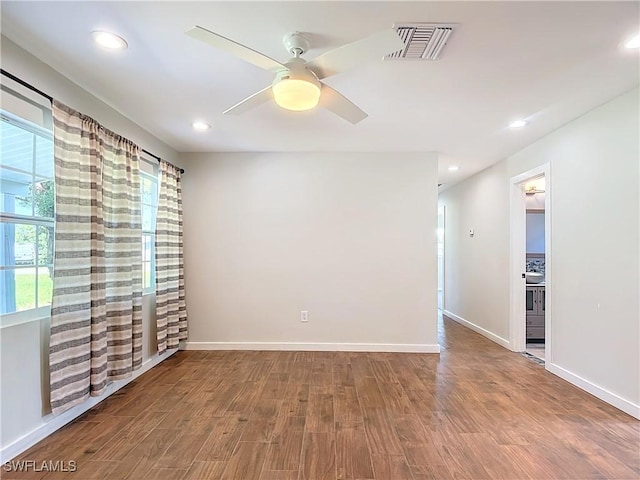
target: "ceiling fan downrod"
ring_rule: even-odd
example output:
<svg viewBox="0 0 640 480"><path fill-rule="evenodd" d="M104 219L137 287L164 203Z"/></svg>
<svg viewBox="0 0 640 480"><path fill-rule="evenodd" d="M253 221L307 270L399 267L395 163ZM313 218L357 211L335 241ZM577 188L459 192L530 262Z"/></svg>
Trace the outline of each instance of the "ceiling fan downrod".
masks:
<svg viewBox="0 0 640 480"><path fill-rule="evenodd" d="M295 32L287 34L283 37L283 43L286 49L290 54L296 58L298 58L303 55L309 50L310 46L310 41L309 37L304 34L300 32Z"/></svg>

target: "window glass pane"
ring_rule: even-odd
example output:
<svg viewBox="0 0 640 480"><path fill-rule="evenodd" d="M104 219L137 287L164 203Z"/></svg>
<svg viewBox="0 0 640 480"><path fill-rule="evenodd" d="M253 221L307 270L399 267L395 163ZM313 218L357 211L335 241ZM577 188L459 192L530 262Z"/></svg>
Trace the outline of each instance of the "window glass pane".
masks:
<svg viewBox="0 0 640 480"><path fill-rule="evenodd" d="M152 244L151 243L151 236L147 234L143 234L143 261L147 261L147 262L151 261Z"/></svg>
<svg viewBox="0 0 640 480"><path fill-rule="evenodd" d="M45 267L38 267L38 276L37 280L38 284L38 307L51 304L52 294L52 288L53 282L52 278L53 270L51 266L51 268Z"/></svg>
<svg viewBox="0 0 640 480"><path fill-rule="evenodd" d="M16 311L16 286L15 269L7 269L5 270L0 270L0 314L11 313Z"/></svg>
<svg viewBox="0 0 640 480"><path fill-rule="evenodd" d="M8 169L0 166L0 210L5 213L14 213L24 215L32 215L32 210L31 201L29 195L32 178L30 174L23 173ZM6 160L2 158L3 163Z"/></svg>
<svg viewBox="0 0 640 480"><path fill-rule="evenodd" d="M143 175L141 176L142 184L142 201L143 203L155 205L157 202L157 188L156 183L153 178Z"/></svg>
<svg viewBox="0 0 640 480"><path fill-rule="evenodd" d="M54 247L54 226L38 226L37 231L38 235L37 240L37 259L38 265L53 265Z"/></svg>
<svg viewBox="0 0 640 480"><path fill-rule="evenodd" d="M0 265L5 266L11 266L15 265L15 225L10 223L0 223L0 238L2 238L2 248L0 251Z"/></svg>
<svg viewBox="0 0 640 480"><path fill-rule="evenodd" d="M152 201L150 203L157 206L158 200L158 182L157 178L154 177L152 182L152 186L151 197Z"/></svg>
<svg viewBox="0 0 640 480"><path fill-rule="evenodd" d="M7 249L7 253L2 260L4 265L34 265L36 260L35 255L35 243L36 225L14 224L16 225L3 224L3 229L5 234L4 239ZM13 226L14 231L13 242L11 232ZM13 243L13 252L11 252L11 244Z"/></svg>
<svg viewBox="0 0 640 480"><path fill-rule="evenodd" d="M36 281L36 269L34 268L13 269L15 282L15 311L21 311L34 308L36 307L35 297Z"/></svg>
<svg viewBox="0 0 640 480"><path fill-rule="evenodd" d="M36 134L36 153L35 158L36 162L35 173L39 179L53 179L54 175L53 150L53 143L51 138L47 138Z"/></svg>
<svg viewBox="0 0 640 480"><path fill-rule="evenodd" d="M155 230L155 219L156 207L149 205L142 205L142 230L145 231L150 231L150 232Z"/></svg>
<svg viewBox="0 0 640 480"><path fill-rule="evenodd" d="M146 289L151 288L151 263L149 262L143 262L143 288Z"/></svg>
<svg viewBox="0 0 640 480"><path fill-rule="evenodd" d="M54 207L55 203L54 192L54 184L53 180L37 181L29 191L29 198L33 200L35 215L40 217L49 218L54 218Z"/></svg>
<svg viewBox="0 0 640 480"><path fill-rule="evenodd" d="M0 142L0 158L3 165L15 170L18 170L29 173L33 171L33 157L34 135L32 132L23 129L16 125L4 121L0 123L0 138L2 138L2 142Z"/></svg>
<svg viewBox="0 0 640 480"><path fill-rule="evenodd" d="M143 257L143 288L147 291L153 290L154 285L154 236L158 198L157 200L158 191L157 177L142 173L141 178L142 223L143 237L142 236Z"/></svg>

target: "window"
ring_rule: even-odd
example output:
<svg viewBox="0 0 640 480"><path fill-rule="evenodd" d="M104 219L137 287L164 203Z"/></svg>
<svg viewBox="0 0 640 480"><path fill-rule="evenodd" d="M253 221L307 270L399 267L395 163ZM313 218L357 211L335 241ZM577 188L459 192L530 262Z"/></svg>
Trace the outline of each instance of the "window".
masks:
<svg viewBox="0 0 640 480"><path fill-rule="evenodd" d="M158 200L158 181L157 177L145 172L141 171L141 197L142 219L142 250L143 292L150 293L155 291L155 229Z"/></svg>
<svg viewBox="0 0 640 480"><path fill-rule="evenodd" d="M4 109L0 113L0 235L2 242L0 253L0 315L14 314L42 309L45 315L51 303L52 289L54 226L54 168L52 131ZM13 98L14 103L19 100L29 104L28 99L17 94ZM41 123L50 125L51 111L40 108L50 121ZM3 87L3 101L7 89Z"/></svg>

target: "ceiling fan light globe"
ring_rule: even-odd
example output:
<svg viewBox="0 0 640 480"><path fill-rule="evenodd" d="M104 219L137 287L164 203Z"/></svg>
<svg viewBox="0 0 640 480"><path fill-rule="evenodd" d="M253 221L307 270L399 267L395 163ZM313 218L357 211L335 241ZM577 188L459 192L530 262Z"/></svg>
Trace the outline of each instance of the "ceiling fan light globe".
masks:
<svg viewBox="0 0 640 480"><path fill-rule="evenodd" d="M306 80L296 78L280 80L272 86L272 90L275 102L281 107L293 111L303 111L315 108L318 104L321 91L319 86Z"/></svg>

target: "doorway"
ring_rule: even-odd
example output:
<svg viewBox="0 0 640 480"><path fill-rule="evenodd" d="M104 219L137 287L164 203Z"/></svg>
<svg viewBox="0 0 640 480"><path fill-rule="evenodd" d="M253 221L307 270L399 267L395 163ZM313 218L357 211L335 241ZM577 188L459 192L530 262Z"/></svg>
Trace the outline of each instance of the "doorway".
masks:
<svg viewBox="0 0 640 480"><path fill-rule="evenodd" d="M526 223L525 276L525 335L526 341L525 352L540 360L545 360L545 309L546 299L545 266L546 248L544 235L545 231L545 210L544 199L546 194L545 187L545 177L541 177L525 182Z"/></svg>
<svg viewBox="0 0 640 480"><path fill-rule="evenodd" d="M546 164L511 178L510 221L511 228L510 237L511 260L510 277L510 339L512 350L525 353L540 362L551 363L551 317L550 313L551 257L551 210L550 165Z"/></svg>
<svg viewBox="0 0 640 480"><path fill-rule="evenodd" d="M437 306L438 310L443 311L444 309L444 301L445 251L445 206L438 206L437 221Z"/></svg>

